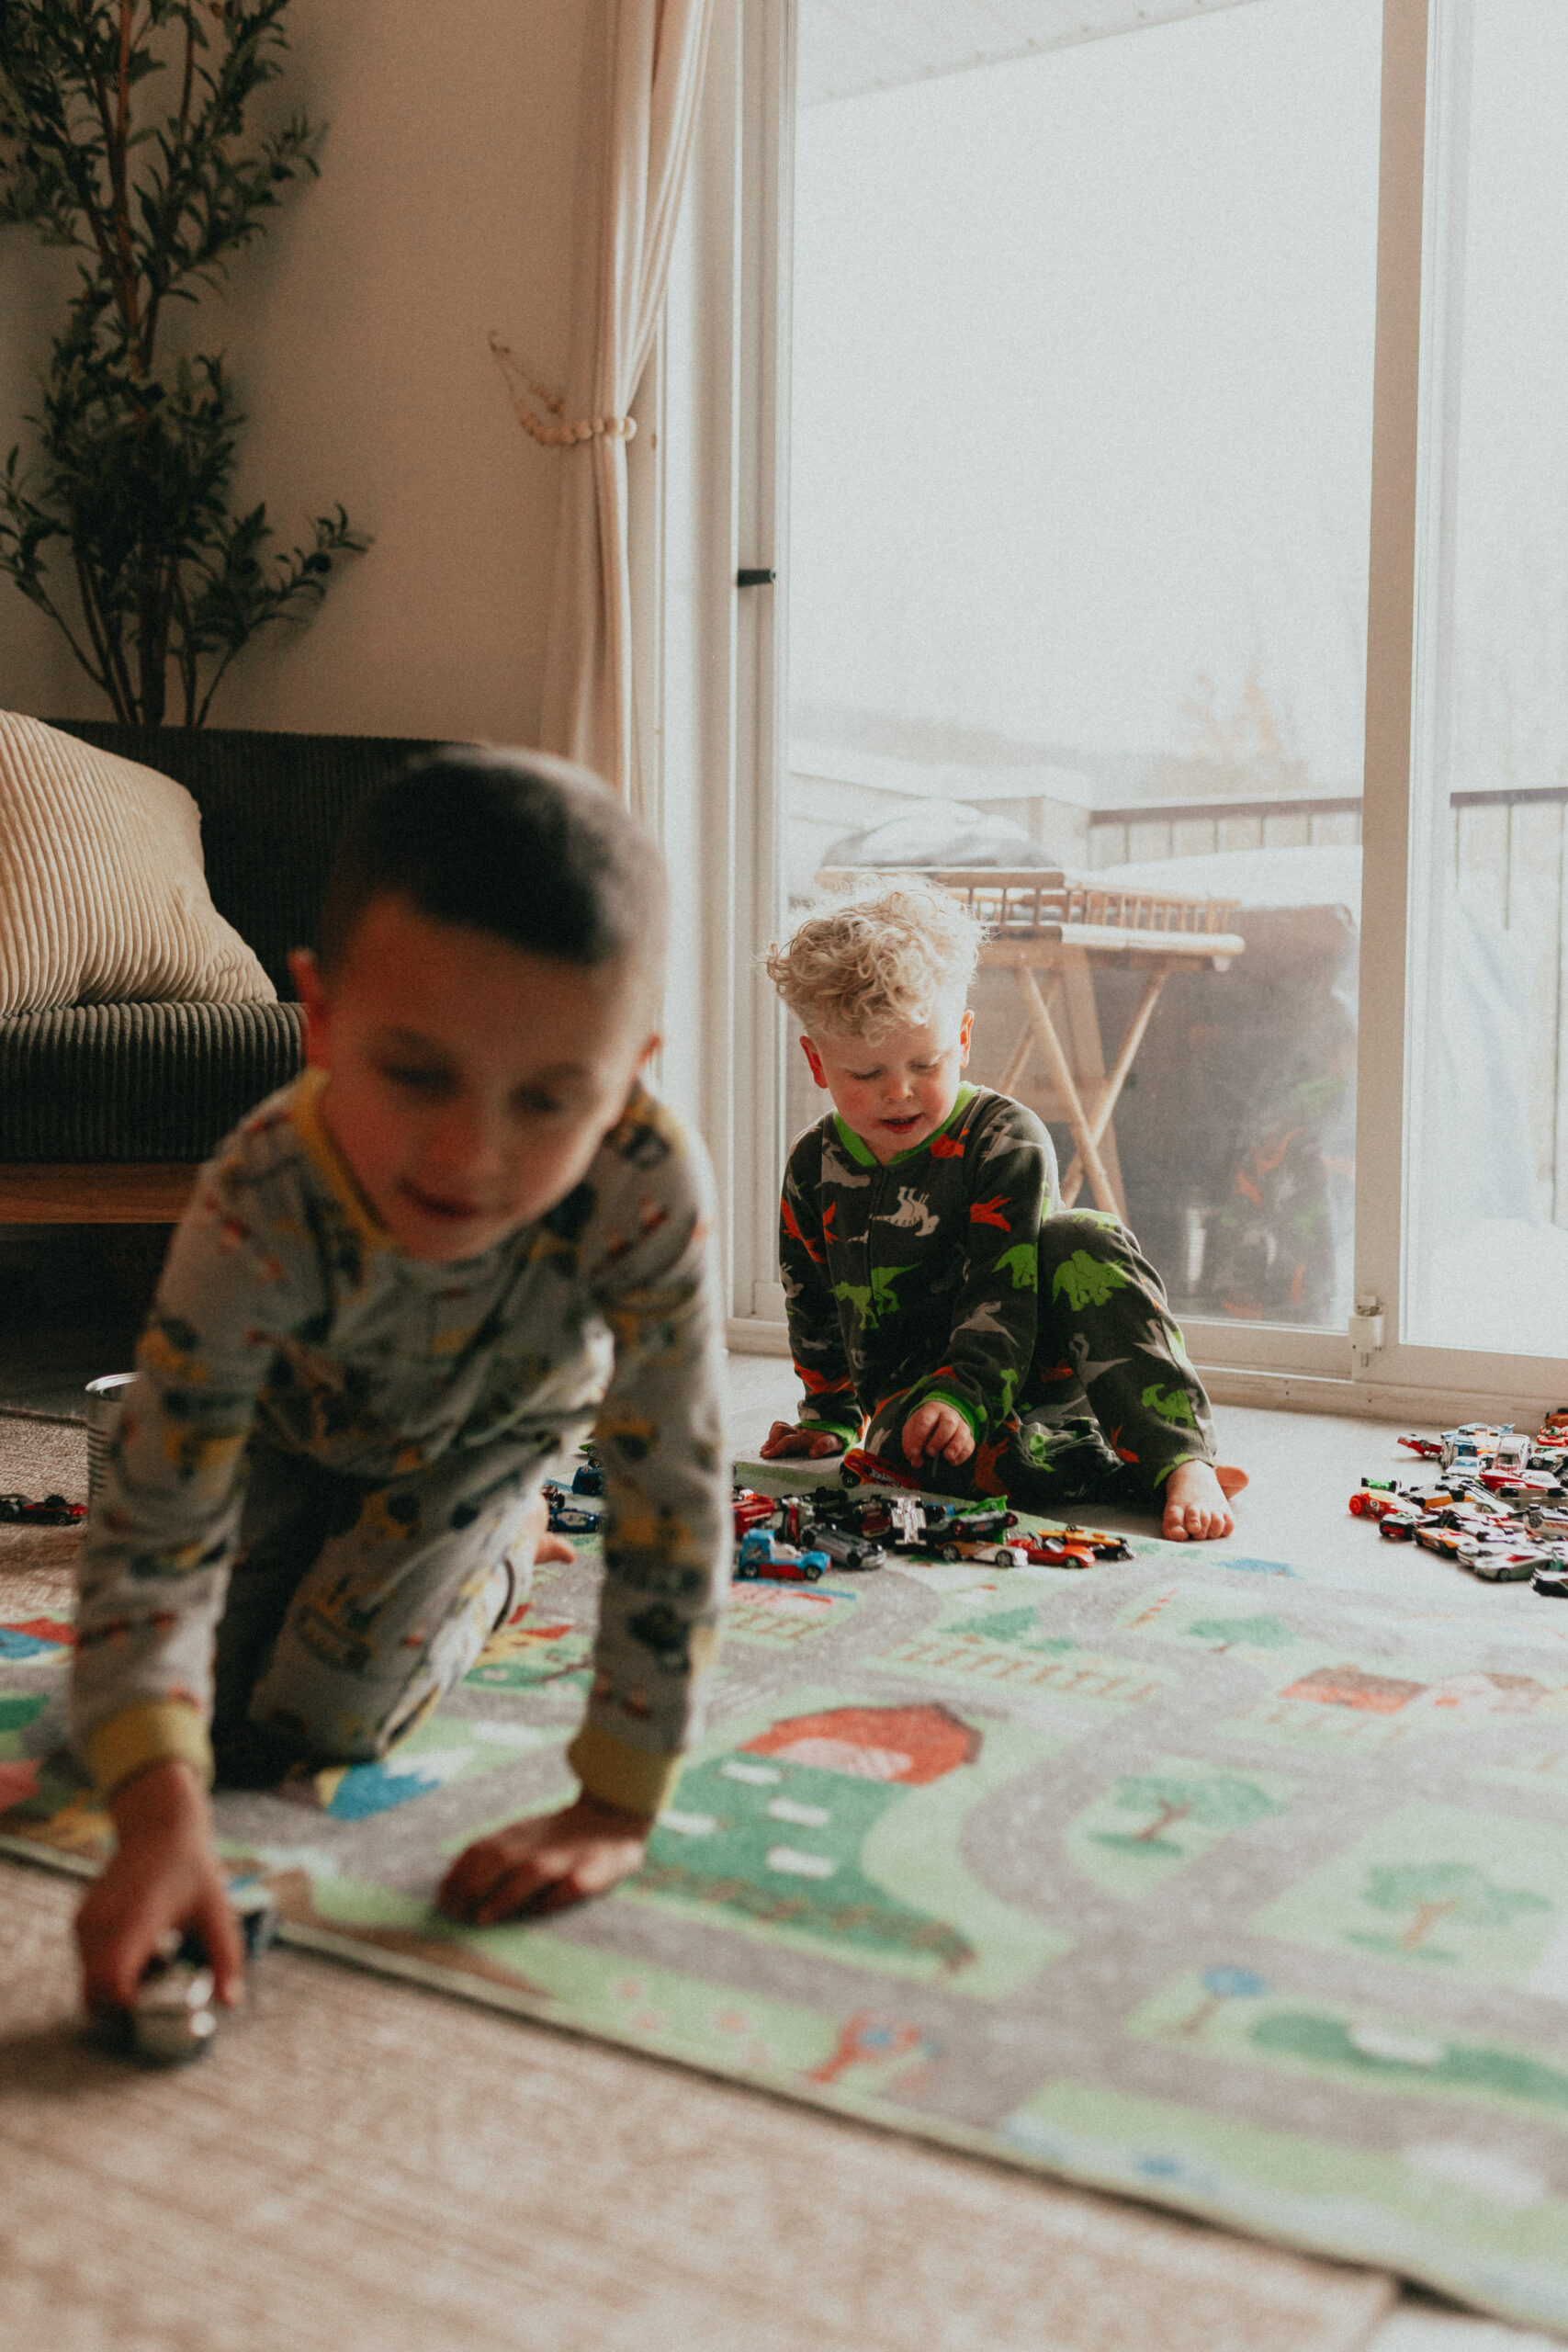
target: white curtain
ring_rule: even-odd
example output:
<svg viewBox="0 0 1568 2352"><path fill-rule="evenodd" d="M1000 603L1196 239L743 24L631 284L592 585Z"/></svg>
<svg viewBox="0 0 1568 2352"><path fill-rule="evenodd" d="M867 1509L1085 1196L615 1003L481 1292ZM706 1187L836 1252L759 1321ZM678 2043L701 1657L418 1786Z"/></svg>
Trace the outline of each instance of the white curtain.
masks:
<svg viewBox="0 0 1568 2352"><path fill-rule="evenodd" d="M607 778L629 804L635 796L626 441L635 428L626 412L651 350L697 116L713 0L590 0L583 109L584 168L588 175L570 379L557 415L582 421L558 430L564 469L543 691L541 747L584 763Z"/></svg>

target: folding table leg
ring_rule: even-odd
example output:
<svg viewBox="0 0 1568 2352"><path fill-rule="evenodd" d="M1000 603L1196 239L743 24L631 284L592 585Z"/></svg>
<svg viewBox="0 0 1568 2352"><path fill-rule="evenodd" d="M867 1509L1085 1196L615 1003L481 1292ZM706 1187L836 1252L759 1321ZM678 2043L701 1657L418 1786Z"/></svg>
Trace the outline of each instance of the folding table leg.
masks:
<svg viewBox="0 0 1568 2352"><path fill-rule="evenodd" d="M1066 1121L1098 1205L1125 1221L1125 1208L1104 1165L1072 1070L1033 975L1025 965L1015 966L1015 976L1033 1035L1041 1048L1050 1079L1065 1106Z"/></svg>
<svg viewBox="0 0 1568 2352"><path fill-rule="evenodd" d="M1011 1095L1027 1068L1036 1042L1032 1026L1026 1019L1010 1057L997 1082L997 1091ZM1044 1001L1048 1014L1054 1011L1061 988L1060 976L1054 973Z"/></svg>
<svg viewBox="0 0 1568 2352"><path fill-rule="evenodd" d="M1168 960L1156 965L1150 972L1111 1069L1104 1080L1088 1129L1097 1147L1110 1126L1112 1114L1173 965ZM1063 1205L1072 1206L1081 1187L1085 1165L1081 1147L1067 1169L1062 1186ZM1125 1223L1125 1206L1117 1211Z"/></svg>

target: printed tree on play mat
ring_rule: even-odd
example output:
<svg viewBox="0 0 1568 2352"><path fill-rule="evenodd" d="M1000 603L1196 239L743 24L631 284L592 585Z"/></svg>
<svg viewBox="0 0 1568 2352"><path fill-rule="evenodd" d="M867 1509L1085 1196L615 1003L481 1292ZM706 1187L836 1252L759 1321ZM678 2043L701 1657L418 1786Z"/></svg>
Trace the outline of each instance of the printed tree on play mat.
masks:
<svg viewBox="0 0 1568 2352"><path fill-rule="evenodd" d="M1374 1949L1418 1952L1426 1959L1451 1960L1457 1955L1426 1942L1435 1928L1445 1918L1481 1928L1506 1928L1517 1918L1551 1911L1551 1903L1532 1891L1499 1886L1473 1864L1428 1862L1372 1867L1362 1889L1361 1900L1371 1908L1393 1915L1411 1914L1409 1924L1397 1938L1356 1934L1350 1939Z"/></svg>
<svg viewBox="0 0 1568 2352"><path fill-rule="evenodd" d="M1206 1642L1222 1652L1235 1645L1268 1648L1289 1646L1293 1637L1289 1628L1275 1616L1263 1614L1247 1617L1207 1619L1194 1622L1186 1629L1189 1639Z"/></svg>
<svg viewBox="0 0 1568 2352"><path fill-rule="evenodd" d="M1180 1853L1180 1846L1163 1834L1179 1820L1190 1819L1199 1827L1224 1833L1284 1812L1287 1808L1256 1782L1232 1774L1207 1775L1125 1775L1116 1783L1115 1803L1120 1810L1152 1814L1146 1826L1134 1833L1096 1832L1096 1843L1119 1849L1157 1854Z"/></svg>

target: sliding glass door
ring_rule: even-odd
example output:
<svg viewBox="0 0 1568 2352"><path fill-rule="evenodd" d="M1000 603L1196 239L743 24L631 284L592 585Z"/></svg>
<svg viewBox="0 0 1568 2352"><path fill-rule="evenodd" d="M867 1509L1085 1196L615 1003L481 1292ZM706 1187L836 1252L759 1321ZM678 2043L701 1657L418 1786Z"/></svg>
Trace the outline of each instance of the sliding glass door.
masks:
<svg viewBox="0 0 1568 2352"><path fill-rule="evenodd" d="M789 1136L818 1111L795 1043L759 992L754 952L815 894L895 866L1018 877L1063 920L1037 977L1073 1085L1033 1046L1012 971L999 961L979 978L976 1074L1036 1103L1082 1193L1122 1210L1166 1272L1196 1355L1245 1393L1411 1409L1555 1400L1568 1340L1568 209L1556 153L1568 95L1568 13L1558 0L1079 0L1069 39L1042 9L907 0L728 0L692 248L731 308L735 362L728 454L707 452L712 547L728 529L729 847L746 903L732 923L727 1096L736 1341L767 1345L783 1320L766 1208Z"/></svg>
<svg viewBox="0 0 1568 2352"><path fill-rule="evenodd" d="M1055 869L1109 889L1205 905L1242 953L1186 959L1166 977L1100 1145L1108 1196L1162 1268L1183 1315L1343 1335L1351 1305L1365 591L1372 428L1381 15L1377 0L1268 0L912 79L920 56L862 52L853 17L803 0L795 122L788 594L787 891L796 907L854 867ZM1137 937L1041 975L1086 1102L1142 1004L1160 943ZM1064 1171L1076 1155L1066 1106L1038 1052L1018 1064L1026 1015L1012 967L981 973L974 1076L1014 1090L1052 1123ZM792 1058L792 1124L815 1116L805 1061Z"/></svg>

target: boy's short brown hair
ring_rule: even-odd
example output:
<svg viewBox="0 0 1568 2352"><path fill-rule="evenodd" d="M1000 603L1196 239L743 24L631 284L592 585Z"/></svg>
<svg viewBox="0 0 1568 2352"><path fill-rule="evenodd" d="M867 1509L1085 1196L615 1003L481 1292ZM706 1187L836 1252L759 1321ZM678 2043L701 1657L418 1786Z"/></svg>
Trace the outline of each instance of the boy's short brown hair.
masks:
<svg viewBox="0 0 1568 2352"><path fill-rule="evenodd" d="M772 945L762 961L770 980L807 1033L871 1040L895 1027L923 1025L942 999L969 992L986 930L954 896L920 877L894 879L883 874L850 897L804 917L783 944Z"/></svg>
<svg viewBox="0 0 1568 2352"><path fill-rule="evenodd" d="M592 969L626 963L657 990L663 967L666 882L660 851L602 780L585 769L536 752L454 746L417 758L371 793L350 818L337 847L320 917L318 956L324 972L340 963L365 908L379 896L402 896L429 920L483 932L530 953Z"/></svg>

